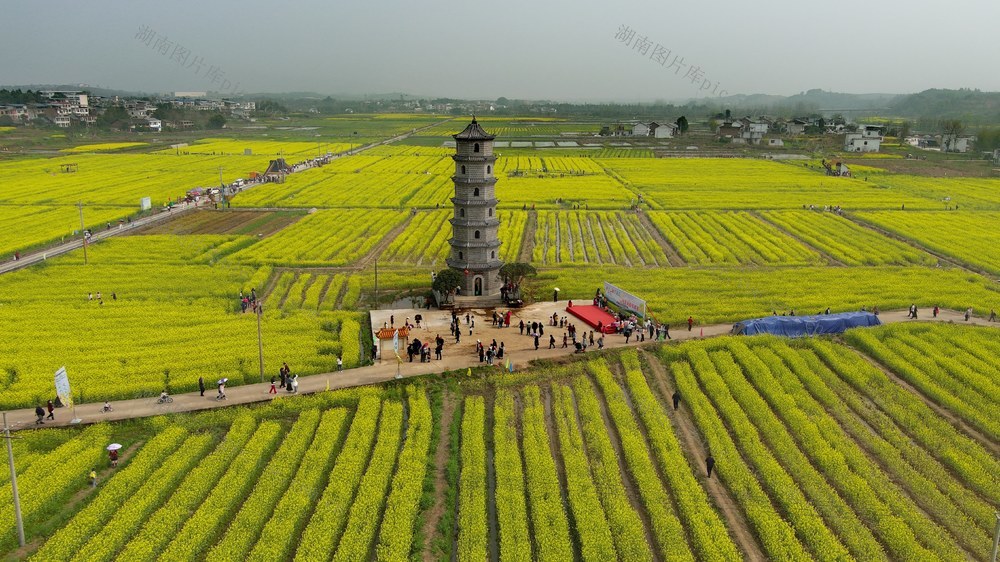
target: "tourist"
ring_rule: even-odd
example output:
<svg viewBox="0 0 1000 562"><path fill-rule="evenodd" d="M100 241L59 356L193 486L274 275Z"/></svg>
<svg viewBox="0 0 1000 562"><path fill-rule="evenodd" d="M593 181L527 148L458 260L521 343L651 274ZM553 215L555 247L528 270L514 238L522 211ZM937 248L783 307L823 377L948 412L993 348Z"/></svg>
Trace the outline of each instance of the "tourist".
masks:
<svg viewBox="0 0 1000 562"><path fill-rule="evenodd" d="M710 480L713 469L715 465L715 460L713 456L712 456L710 452L706 460L707 475Z"/></svg>
<svg viewBox="0 0 1000 562"><path fill-rule="evenodd" d="M40 424L44 424L45 411L41 405L37 405L35 410L35 414L37 418L36 421L36 425Z"/></svg>
<svg viewBox="0 0 1000 562"><path fill-rule="evenodd" d="M89 477L90 483L92 488L96 488L97 482L97 475L96 471L93 467L89 473Z"/></svg>
<svg viewBox="0 0 1000 562"><path fill-rule="evenodd" d="M296 394L297 394L298 390L298 376L297 374L292 376L291 387L292 385L292 392Z"/></svg>
<svg viewBox="0 0 1000 562"><path fill-rule="evenodd" d="M549 345L549 349L551 349L555 348L555 340L554 335L550 335Z"/></svg>
<svg viewBox="0 0 1000 562"><path fill-rule="evenodd" d="M681 397L679 391L675 391L672 395L672 401L674 410L677 410L680 400Z"/></svg>
<svg viewBox="0 0 1000 562"><path fill-rule="evenodd" d="M519 331L522 336L524 334L525 324L522 318L519 323Z"/></svg>
<svg viewBox="0 0 1000 562"><path fill-rule="evenodd" d="M103 406L102 408L102 412L104 413L108 413L112 411L112 407L108 401L106 401Z"/></svg>
<svg viewBox="0 0 1000 562"><path fill-rule="evenodd" d="M337 360L337 368L338 372L342 372L343 370L343 364L342 355L338 355Z"/></svg>
<svg viewBox="0 0 1000 562"><path fill-rule="evenodd" d="M270 387L268 393L269 394L277 394L276 387L276 380L273 374L270 380Z"/></svg>
<svg viewBox="0 0 1000 562"><path fill-rule="evenodd" d="M973 311L972 307L970 307L966 309L964 316L965 321L969 321L973 313Z"/></svg>
<svg viewBox="0 0 1000 562"><path fill-rule="evenodd" d="M689 316L688 320L687 318L688 329L689 333L692 329L694 321L692 316Z"/></svg>
<svg viewBox="0 0 1000 562"><path fill-rule="evenodd" d="M54 420L54 405L52 401L53 400L48 400L46 408L47 408L48 415L47 415L46 419L53 420Z"/></svg>
<svg viewBox="0 0 1000 562"><path fill-rule="evenodd" d="M199 377L198 381L198 385L201 397L202 396L204 396L205 388L203 377Z"/></svg>
<svg viewBox="0 0 1000 562"><path fill-rule="evenodd" d="M603 333L602 333L597 340L597 344L599 350L604 348L604 337Z"/></svg>
<svg viewBox="0 0 1000 562"><path fill-rule="evenodd" d="M534 347L536 351L539 349L539 335L536 334L534 337Z"/></svg>
<svg viewBox="0 0 1000 562"><path fill-rule="evenodd" d="M117 449L109 451L109 457L112 468L117 467L119 458L119 455Z"/></svg>
<svg viewBox="0 0 1000 562"><path fill-rule="evenodd" d="M937 305L935 305L932 312L933 317L936 318L938 315L940 309L939 308Z"/></svg>
<svg viewBox="0 0 1000 562"><path fill-rule="evenodd" d="M991 309L990 315L988 321L991 322L995 322L997 317L996 314L995 309Z"/></svg>

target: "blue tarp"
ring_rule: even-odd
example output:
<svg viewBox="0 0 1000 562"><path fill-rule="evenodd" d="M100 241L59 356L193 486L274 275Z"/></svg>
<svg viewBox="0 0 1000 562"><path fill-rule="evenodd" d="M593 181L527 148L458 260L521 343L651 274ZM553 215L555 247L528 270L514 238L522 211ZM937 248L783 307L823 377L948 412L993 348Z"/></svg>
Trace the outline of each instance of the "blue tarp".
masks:
<svg viewBox="0 0 1000 562"><path fill-rule="evenodd" d="M765 333L789 337L796 337L826 334L839 334L850 328L876 326L881 324L877 315L869 312L849 312L844 313L816 315L812 316L773 316L747 320L734 324L732 333L738 335L752 335Z"/></svg>

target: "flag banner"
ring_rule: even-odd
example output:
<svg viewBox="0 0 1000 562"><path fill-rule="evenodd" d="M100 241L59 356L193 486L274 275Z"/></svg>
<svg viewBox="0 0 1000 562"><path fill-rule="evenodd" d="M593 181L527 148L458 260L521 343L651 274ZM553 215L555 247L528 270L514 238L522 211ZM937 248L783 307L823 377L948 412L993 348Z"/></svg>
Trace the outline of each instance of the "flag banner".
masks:
<svg viewBox="0 0 1000 562"><path fill-rule="evenodd" d="M640 317L646 317L646 302L606 281L604 283L604 293L608 300L620 308L634 313Z"/></svg>
<svg viewBox="0 0 1000 562"><path fill-rule="evenodd" d="M56 393L61 403L67 407L72 407L73 403L70 384L65 366L62 366L55 374L55 383Z"/></svg>
<svg viewBox="0 0 1000 562"><path fill-rule="evenodd" d="M393 331L393 349L397 356L398 358L399 346L399 331L398 329Z"/></svg>

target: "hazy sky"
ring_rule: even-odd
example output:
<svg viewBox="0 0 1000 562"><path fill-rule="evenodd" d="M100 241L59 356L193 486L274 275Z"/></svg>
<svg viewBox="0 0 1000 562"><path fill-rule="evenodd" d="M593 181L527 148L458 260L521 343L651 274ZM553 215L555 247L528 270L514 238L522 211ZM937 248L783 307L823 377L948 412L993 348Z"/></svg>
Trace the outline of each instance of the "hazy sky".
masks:
<svg viewBox="0 0 1000 562"><path fill-rule="evenodd" d="M669 2L661 0L626 1L506 0L501 2L373 0L351 2L311 0L268 1L256 0L87 1L5 2L0 22L0 84L73 83L152 92L199 90L262 92L305 91L354 94L400 92L429 96L491 99L499 97L542 99L648 101L685 98L724 92L790 94L813 88L856 93L874 92L907 93L932 88L975 88L1000 91L1000 39L995 28L1000 19L1000 0L843 0L832 3L795 0ZM636 33L617 37L623 25Z"/></svg>

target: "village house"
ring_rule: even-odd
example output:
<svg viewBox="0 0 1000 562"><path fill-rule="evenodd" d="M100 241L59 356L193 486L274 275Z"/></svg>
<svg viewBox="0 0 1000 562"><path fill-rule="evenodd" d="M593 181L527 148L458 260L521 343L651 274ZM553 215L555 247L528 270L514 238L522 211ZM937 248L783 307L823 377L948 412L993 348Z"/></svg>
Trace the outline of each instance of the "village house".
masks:
<svg viewBox="0 0 1000 562"><path fill-rule="evenodd" d="M668 123L660 124L653 122L650 127L655 138L671 138L675 137L679 127L674 123Z"/></svg>
<svg viewBox="0 0 1000 562"><path fill-rule="evenodd" d="M883 127L876 125L863 125L859 127L858 132L845 134L844 150L850 152L878 152L883 138Z"/></svg>

